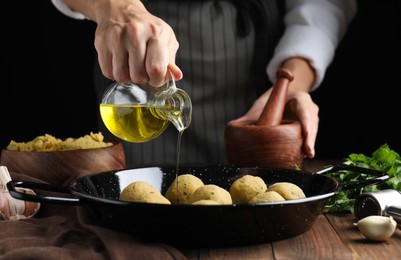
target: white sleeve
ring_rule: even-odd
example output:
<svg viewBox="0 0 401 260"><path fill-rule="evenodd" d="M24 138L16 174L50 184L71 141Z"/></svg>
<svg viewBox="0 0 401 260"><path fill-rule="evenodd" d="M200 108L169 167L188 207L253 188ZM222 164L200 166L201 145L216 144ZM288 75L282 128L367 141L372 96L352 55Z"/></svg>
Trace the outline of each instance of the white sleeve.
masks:
<svg viewBox="0 0 401 260"><path fill-rule="evenodd" d="M286 13L284 18L285 28L284 33L275 49L273 57L267 67L267 73L271 81L275 83L276 77L276 72L283 62L290 57L302 57L309 60L311 66L315 69L316 75L316 81L312 87L311 91L315 90L322 82L327 68L333 60L336 49L340 41L344 36L350 22L356 14L357 8L356 0L286 0Z"/></svg>
<svg viewBox="0 0 401 260"><path fill-rule="evenodd" d="M51 0L52 4L56 7L56 9L65 15L75 19L84 20L82 19L87 19L87 17L80 13L73 10L67 5L65 3L63 0Z"/></svg>

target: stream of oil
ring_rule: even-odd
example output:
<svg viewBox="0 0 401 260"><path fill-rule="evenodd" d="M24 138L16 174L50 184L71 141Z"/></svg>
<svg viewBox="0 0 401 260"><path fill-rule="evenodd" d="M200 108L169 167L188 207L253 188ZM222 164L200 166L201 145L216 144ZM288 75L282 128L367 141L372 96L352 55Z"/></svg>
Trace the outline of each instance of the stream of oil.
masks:
<svg viewBox="0 0 401 260"><path fill-rule="evenodd" d="M176 189L178 195L178 189L179 187L178 182L179 169L180 159L180 155L181 143L182 137L184 130L180 130L182 131L178 131L177 142L176 159L176 167L175 176L177 181L176 182ZM177 196L177 201L175 202L179 203L179 196Z"/></svg>

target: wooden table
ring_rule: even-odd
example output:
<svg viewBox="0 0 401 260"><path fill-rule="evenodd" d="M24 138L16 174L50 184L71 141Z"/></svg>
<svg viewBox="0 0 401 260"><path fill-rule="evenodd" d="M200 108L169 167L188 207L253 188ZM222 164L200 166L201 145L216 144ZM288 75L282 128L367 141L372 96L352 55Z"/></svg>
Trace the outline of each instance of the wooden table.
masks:
<svg viewBox="0 0 401 260"><path fill-rule="evenodd" d="M326 213L319 216L313 226L306 232L298 236L283 240L270 243L260 244L249 246L225 248L213 248L183 249L182 252L190 259L295 259L299 260L304 259L366 259L401 259L401 223L399 224L395 233L390 239L382 242L373 242L368 240L359 232L358 228L354 226L355 216L349 213L345 214L340 214ZM337 161L312 161L305 161L304 169L312 172L321 169L325 166Z"/></svg>

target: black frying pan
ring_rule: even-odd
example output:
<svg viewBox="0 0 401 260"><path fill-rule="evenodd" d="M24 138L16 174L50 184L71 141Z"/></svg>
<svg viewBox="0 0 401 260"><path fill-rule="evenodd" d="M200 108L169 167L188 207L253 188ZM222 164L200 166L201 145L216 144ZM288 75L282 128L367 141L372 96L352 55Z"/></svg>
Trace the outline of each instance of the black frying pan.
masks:
<svg viewBox="0 0 401 260"><path fill-rule="evenodd" d="M291 182L299 186L308 198L283 202L256 204L240 204L212 206L208 205L170 205L128 202L118 200L120 193L129 183L140 180L145 181L157 188L164 194L176 176L176 169L172 167L158 167L136 168L100 173L79 178L70 187L58 186L37 183L17 181L10 181L7 186L11 195L15 198L31 201L65 204L70 205L84 205L93 219L94 224L129 233L146 242L161 242L180 247L225 246L237 246L269 242L289 238L305 232L313 225L316 219L322 212L326 199L342 190L353 189L378 183L389 178L385 173L363 168L341 164L313 173L303 171L271 168L241 168L226 165L208 166L180 167L179 174L190 173L200 178L206 184L215 184L228 190L232 183L238 178L247 174L259 176L268 184L284 181ZM321 174L329 172L334 172L345 169L372 175L372 179L354 183L340 184L334 179ZM16 191L15 187L21 187L58 192L68 194L64 197L55 197L27 194Z"/></svg>

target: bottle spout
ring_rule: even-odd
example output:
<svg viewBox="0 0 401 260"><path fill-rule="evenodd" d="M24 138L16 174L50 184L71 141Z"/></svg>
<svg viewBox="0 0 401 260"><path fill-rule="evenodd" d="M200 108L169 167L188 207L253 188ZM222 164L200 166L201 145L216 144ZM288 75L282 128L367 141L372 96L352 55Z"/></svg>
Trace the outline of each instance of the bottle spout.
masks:
<svg viewBox="0 0 401 260"><path fill-rule="evenodd" d="M192 117L192 103L190 98L188 94L184 90L177 88L171 88L166 91L160 94L157 98L155 103L155 107L162 116L167 119L176 127L178 131L182 131L189 127Z"/></svg>

